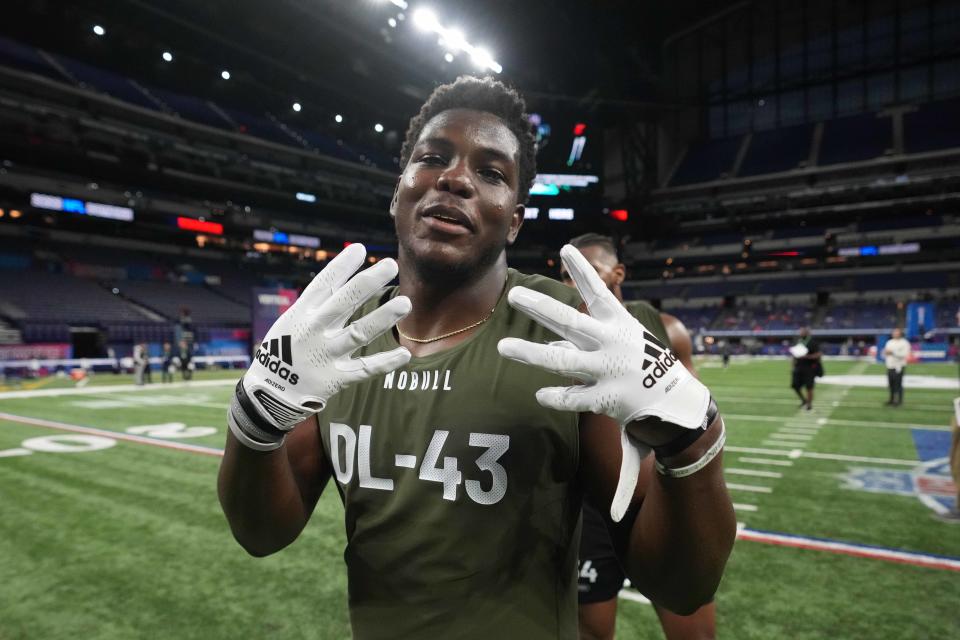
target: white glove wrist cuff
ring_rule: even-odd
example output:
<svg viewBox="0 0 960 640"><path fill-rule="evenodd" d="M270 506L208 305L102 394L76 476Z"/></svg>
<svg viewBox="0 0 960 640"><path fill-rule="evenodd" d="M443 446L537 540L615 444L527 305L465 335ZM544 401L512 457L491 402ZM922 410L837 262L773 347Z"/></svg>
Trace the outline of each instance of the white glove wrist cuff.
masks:
<svg viewBox="0 0 960 640"><path fill-rule="evenodd" d="M282 446L286 438L284 438L277 442L266 443L257 441L251 438L239 427L231 412L228 416L228 424L231 432L240 443L249 448L257 451L264 452L274 451Z"/></svg>
<svg viewBox="0 0 960 640"><path fill-rule="evenodd" d="M245 445L253 449L261 451L269 451L280 447L285 439L285 434L258 415L255 408L246 394L242 379L237 385L233 394L228 411L228 423L232 432Z"/></svg>
<svg viewBox="0 0 960 640"><path fill-rule="evenodd" d="M679 468L668 468L659 461L655 459L655 465L657 472L666 477L679 478L686 477L694 474L704 468L719 455L723 448L725 443L725 428L721 418L721 432L719 437L704 454L702 457L693 463Z"/></svg>
<svg viewBox="0 0 960 640"><path fill-rule="evenodd" d="M690 429L700 428L709 408L711 397L709 390L695 377L684 371L677 386L670 391L669 402L665 399L650 407L645 407L632 412L622 424L625 426L636 420L649 416L655 416L666 422Z"/></svg>

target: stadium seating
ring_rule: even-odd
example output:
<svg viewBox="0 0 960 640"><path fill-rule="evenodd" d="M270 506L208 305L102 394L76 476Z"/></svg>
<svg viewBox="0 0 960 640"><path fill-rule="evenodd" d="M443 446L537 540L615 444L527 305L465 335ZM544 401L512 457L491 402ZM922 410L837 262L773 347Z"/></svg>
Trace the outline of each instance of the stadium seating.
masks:
<svg viewBox="0 0 960 640"><path fill-rule="evenodd" d="M732 171L734 162L742 140L741 136L722 139L705 141L690 145L680 164L673 175L671 182L672 186L678 186L718 179L723 173L728 173Z"/></svg>
<svg viewBox="0 0 960 640"><path fill-rule="evenodd" d="M0 36L0 62L21 68L28 71L59 80L63 80L63 76L34 48Z"/></svg>
<svg viewBox="0 0 960 640"><path fill-rule="evenodd" d="M863 303L835 305L826 310L822 321L815 326L828 329L889 329L898 325L898 318L896 304L891 301L886 303Z"/></svg>
<svg viewBox="0 0 960 640"><path fill-rule="evenodd" d="M809 155L813 126L809 124L758 132L753 134L749 147L740 168L738 175L749 176L795 169L801 162L805 162Z"/></svg>
<svg viewBox="0 0 960 640"><path fill-rule="evenodd" d="M135 82L121 75L60 55L45 57L37 49L0 36L0 64L6 64L60 81L68 81L144 108L176 115L205 125L249 135L288 146L314 149L323 154L355 163L393 169L397 165L389 153L359 145L350 145L342 140L338 142L322 133L282 125L278 120L256 115L228 106L216 105L201 98Z"/></svg>
<svg viewBox="0 0 960 640"><path fill-rule="evenodd" d="M89 87L116 98L145 108L156 109L158 105L151 100L127 78L120 75L108 72L65 56L56 56L56 59L65 70L82 86Z"/></svg>
<svg viewBox="0 0 960 640"><path fill-rule="evenodd" d="M152 310L172 319L178 317L184 308L189 309L195 322L225 324L249 324L250 314L248 307L216 294L203 286L164 282L128 281L114 283L120 290L123 295Z"/></svg>
<svg viewBox="0 0 960 640"><path fill-rule="evenodd" d="M0 279L0 314L17 321L29 319L31 324L38 322L61 322L65 323L104 322L149 322L150 317L94 282L69 275L39 272L24 272L17 277Z"/></svg>
<svg viewBox="0 0 960 640"><path fill-rule="evenodd" d="M960 100L946 100L923 105L916 110L904 115L905 150L910 153L915 153L960 147L960 120L957 116L960 111Z"/></svg>
<svg viewBox="0 0 960 640"><path fill-rule="evenodd" d="M827 121L819 154L818 164L827 165L866 160L881 156L892 147L892 125L889 117L878 117L873 114L867 114Z"/></svg>
<svg viewBox="0 0 960 640"><path fill-rule="evenodd" d="M712 326L720 311L718 307L697 307L691 308L671 307L663 309L664 311L678 318L687 328L691 333L698 333Z"/></svg>
<svg viewBox="0 0 960 640"><path fill-rule="evenodd" d="M752 331L763 330L794 330L802 326L810 326L813 315L813 310L810 306L790 305L781 306L777 305L766 305L759 307L741 306L723 311L714 323L715 328L730 330Z"/></svg>

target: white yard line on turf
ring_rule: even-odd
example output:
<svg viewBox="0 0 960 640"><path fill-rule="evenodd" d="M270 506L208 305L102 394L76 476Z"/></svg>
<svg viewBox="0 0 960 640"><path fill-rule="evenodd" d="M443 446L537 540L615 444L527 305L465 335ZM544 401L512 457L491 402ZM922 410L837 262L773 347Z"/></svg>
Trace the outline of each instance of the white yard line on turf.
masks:
<svg viewBox="0 0 960 640"><path fill-rule="evenodd" d="M725 474L739 475L759 477L778 478L782 478L782 472L777 472L751 469L731 468L725 468L724 471Z"/></svg>
<svg viewBox="0 0 960 640"><path fill-rule="evenodd" d="M143 392L206 387L236 386L238 380L196 380L198 381L180 382L137 386L133 384L94 386L87 386L80 388L46 389L0 392L0 399L15 399L68 396L75 395L107 394L118 392Z"/></svg>
<svg viewBox="0 0 960 640"><path fill-rule="evenodd" d="M915 466L919 464L918 460L897 459L822 453L803 451L800 457L837 461L881 464ZM789 456L792 452L788 450L747 447L726 446L724 451L732 453L743 453L779 456Z"/></svg>
<svg viewBox="0 0 960 640"><path fill-rule="evenodd" d="M727 403L758 404L769 405L782 405L797 406L797 401L792 399L788 400L773 399L758 397L743 397L727 396L717 393L718 402ZM874 403L847 401L841 402L836 400L832 402L832 406L842 406L848 408L857 408L880 409L884 408L882 402ZM910 403L905 407L911 410L919 411L938 412L943 413L945 408L941 405L933 404L918 404ZM950 390L946 390L945 394L950 394Z"/></svg>
<svg viewBox="0 0 960 640"><path fill-rule="evenodd" d="M736 483L726 482L727 489L734 490L768 494L773 492L772 487Z"/></svg>
<svg viewBox="0 0 960 640"><path fill-rule="evenodd" d="M776 432L769 435L768 437L772 439L801 441L808 441L813 438L813 434L802 434L782 432Z"/></svg>
<svg viewBox="0 0 960 640"><path fill-rule="evenodd" d="M810 538L786 534L750 530L738 522L738 538L771 544L831 552L936 568L945 568L960 571L960 559L943 557L927 554L859 545L851 543ZM129 434L0 412L0 419L21 424L49 428L71 432L102 436L135 443L220 457L224 454L221 449L163 440ZM875 462L883 459L848 456L833 456L829 454L815 454L800 452L807 457L850 458ZM757 505L745 503L733 503L734 511L755 512L759 509ZM637 597L635 592L626 592L625 599L642 602L646 599L641 596ZM915 464L915 461L890 461L897 463ZM776 451L771 453L778 455L785 452Z"/></svg>
<svg viewBox="0 0 960 640"><path fill-rule="evenodd" d="M784 466L792 466L793 462L789 460L780 460L760 458L750 457L740 457L737 462L743 463L767 465ZM726 450L730 450L729 446Z"/></svg>
<svg viewBox="0 0 960 640"><path fill-rule="evenodd" d="M784 441L765 440L761 444L767 447L787 447L791 449L796 447L796 443L791 441Z"/></svg>

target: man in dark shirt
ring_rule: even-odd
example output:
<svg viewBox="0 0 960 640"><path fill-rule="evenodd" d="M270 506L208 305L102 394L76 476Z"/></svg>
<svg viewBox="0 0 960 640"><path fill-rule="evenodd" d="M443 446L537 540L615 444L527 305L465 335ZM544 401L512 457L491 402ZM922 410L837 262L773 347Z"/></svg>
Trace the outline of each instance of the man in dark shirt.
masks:
<svg viewBox="0 0 960 640"><path fill-rule="evenodd" d="M806 352L800 356L794 355L791 386L801 400L800 408L811 410L814 393L815 377L822 375L820 345L819 341L812 337L808 329L804 327L799 330L799 341L794 350L802 344ZM801 392L801 388L806 388L806 396Z"/></svg>

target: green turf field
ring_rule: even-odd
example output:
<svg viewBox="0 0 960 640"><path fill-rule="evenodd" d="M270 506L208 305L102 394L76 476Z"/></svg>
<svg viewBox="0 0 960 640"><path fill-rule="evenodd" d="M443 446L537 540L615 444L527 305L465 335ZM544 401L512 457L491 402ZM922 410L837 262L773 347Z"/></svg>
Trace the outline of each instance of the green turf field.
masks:
<svg viewBox="0 0 960 640"><path fill-rule="evenodd" d="M232 539L215 497L218 456L69 431L31 418L122 433L131 431L154 442L181 442L219 450L224 440L224 408L237 372L202 373L194 383L134 388L126 376L99 375L75 394L55 395L74 383L55 379L0 391L0 449L0 639L259 638L349 638L344 567L342 513L337 493L328 490L303 536L289 548L265 560L248 557ZM800 411L790 388L787 361L735 361L726 371L712 361L701 363L701 376L714 392L726 417L729 441L724 461L731 494L746 535L738 541L717 598L719 636L730 639L953 638L960 636L960 571L768 543L767 532L880 547L960 560L960 528L933 517L937 497L948 496L950 486L936 460L946 456L954 389L906 388L904 407L885 408L886 389L850 385L848 376L883 375L881 366L850 362L827 362L827 373L842 384L818 385L815 412ZM661 638L651 606L622 599L618 624L618 638ZM917 365L907 374L940 379L944 387L957 379L956 365ZM928 484L930 506L904 488L920 475ZM864 486L852 489L849 473Z"/></svg>

